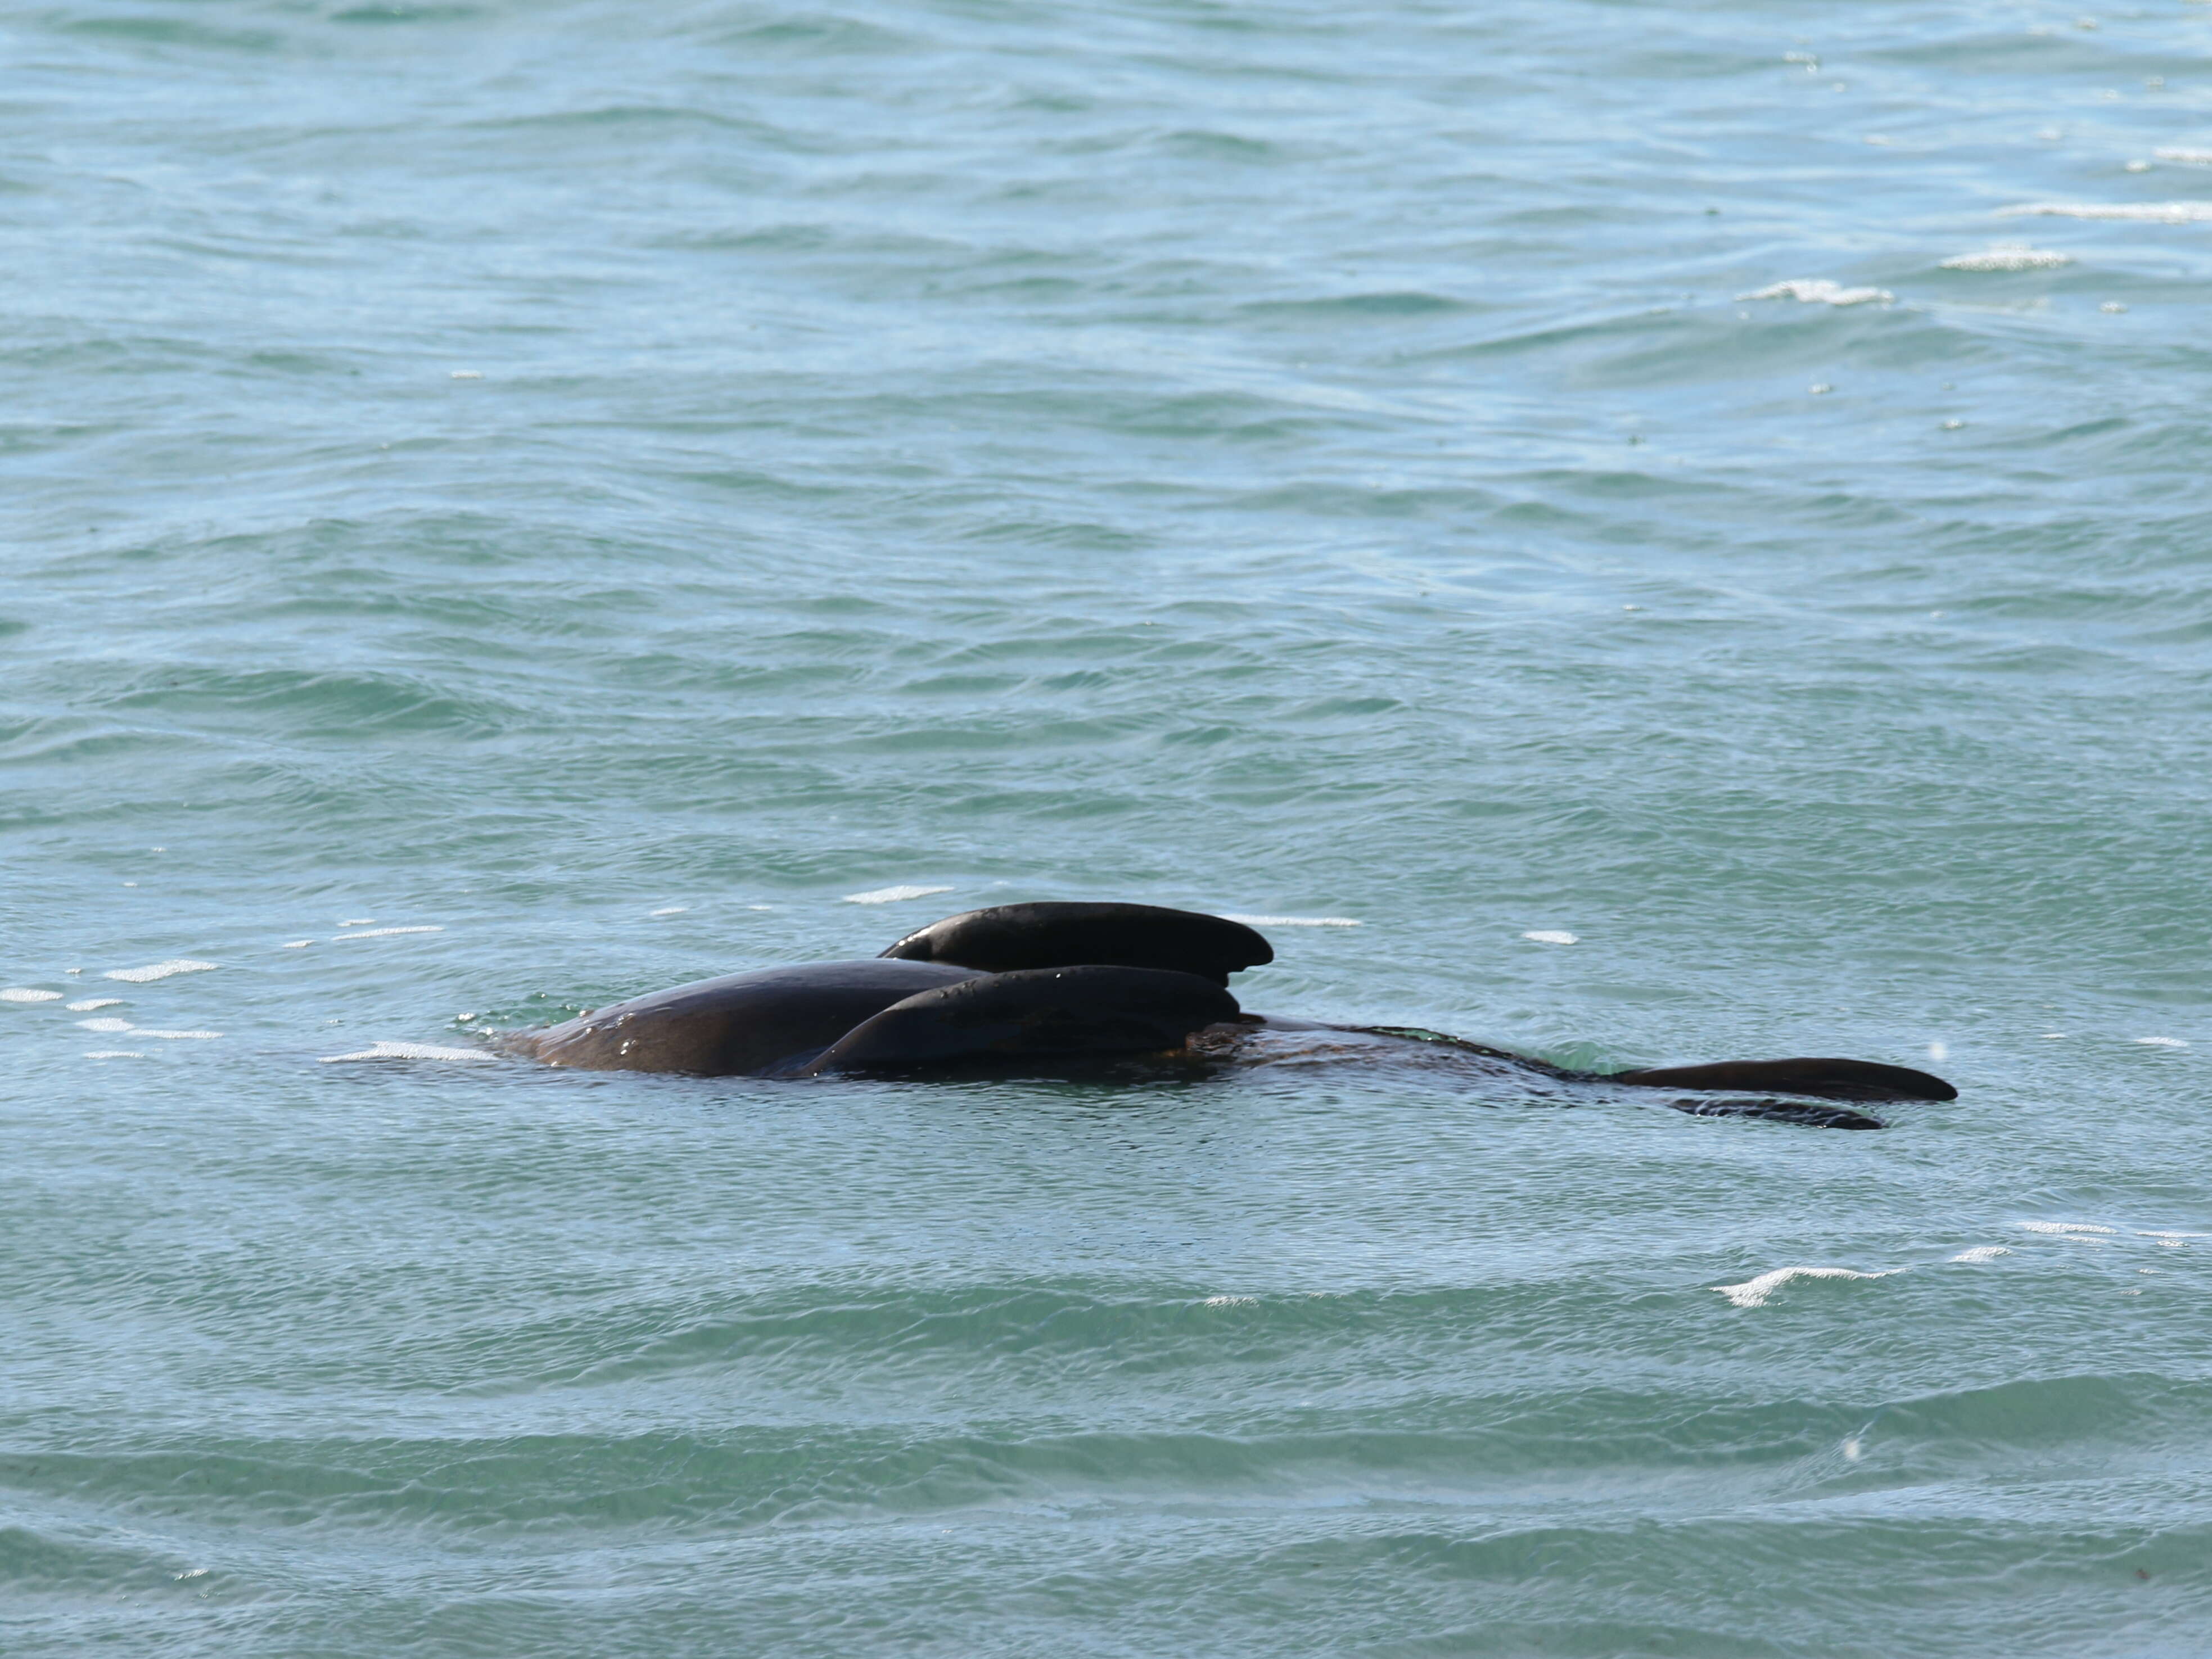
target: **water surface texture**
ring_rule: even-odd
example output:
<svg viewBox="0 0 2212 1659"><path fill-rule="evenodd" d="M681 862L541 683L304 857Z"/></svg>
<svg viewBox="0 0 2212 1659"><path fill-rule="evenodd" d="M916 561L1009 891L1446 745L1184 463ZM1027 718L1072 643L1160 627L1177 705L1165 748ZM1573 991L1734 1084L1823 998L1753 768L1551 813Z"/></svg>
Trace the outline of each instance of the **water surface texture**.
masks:
<svg viewBox="0 0 2212 1659"><path fill-rule="evenodd" d="M1091 4L62 0L0 15L0 1645L12 1655L444 1656L2200 1656L2212 1647L2212 842L2205 739L2212 660L2212 6L2012 3ZM1430 1026L1586 1066L1839 1053L1943 1072L1963 1094L1851 1135L1306 1066L1195 1085L775 1084L559 1073L483 1058L477 1034L770 962L864 954L951 910L1029 897L1124 898L1262 917L1280 957L1235 988L1260 1011Z"/></svg>

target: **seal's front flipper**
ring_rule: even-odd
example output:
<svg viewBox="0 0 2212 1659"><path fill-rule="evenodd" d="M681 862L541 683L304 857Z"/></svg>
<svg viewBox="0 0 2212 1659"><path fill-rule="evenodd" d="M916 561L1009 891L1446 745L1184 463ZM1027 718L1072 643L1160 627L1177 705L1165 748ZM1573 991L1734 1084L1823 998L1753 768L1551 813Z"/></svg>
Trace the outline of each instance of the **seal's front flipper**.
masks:
<svg viewBox="0 0 2212 1659"><path fill-rule="evenodd" d="M1610 1075L1609 1081L1638 1085L1703 1090L1758 1090L1846 1101L1949 1101L1958 1097L1955 1087L1938 1077L1910 1068L1838 1058L1796 1058L1773 1060L1729 1062L1626 1072Z"/></svg>
<svg viewBox="0 0 2212 1659"><path fill-rule="evenodd" d="M1704 1099L1691 1097L1665 1103L1674 1109L1692 1115L1737 1117L1790 1123L1802 1126L1856 1130L1876 1130L1887 1127L1879 1120L1846 1108L1764 1099L1739 1098Z"/></svg>
<svg viewBox="0 0 2212 1659"><path fill-rule="evenodd" d="M1190 974L1136 968L1087 965L996 974L908 997L860 1024L805 1069L803 1075L855 1072L924 1072L974 1062L1010 1062L1153 1053L1182 1048L1193 1032L1238 1016L1239 1006L1226 990Z"/></svg>
<svg viewBox="0 0 2212 1659"><path fill-rule="evenodd" d="M1084 965L1109 965L1181 972L1225 986L1229 974L1273 961L1273 950L1251 927L1223 918L1166 908L1115 902L1036 902L988 908L944 919L898 941L881 954L886 957L953 964L995 973Z"/></svg>

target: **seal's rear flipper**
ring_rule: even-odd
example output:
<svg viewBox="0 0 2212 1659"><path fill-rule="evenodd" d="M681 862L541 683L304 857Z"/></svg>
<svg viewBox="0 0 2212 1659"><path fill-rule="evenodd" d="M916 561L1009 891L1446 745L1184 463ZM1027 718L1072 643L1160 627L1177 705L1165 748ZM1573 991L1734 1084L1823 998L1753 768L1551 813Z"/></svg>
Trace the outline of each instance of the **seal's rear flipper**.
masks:
<svg viewBox="0 0 2212 1659"><path fill-rule="evenodd" d="M1268 942L1249 927L1211 915L1159 907L1115 902L1035 902L988 908L946 918L902 939L883 952L883 957L958 965L994 973L1083 965L1108 965L1182 972L1225 986L1229 974L1273 960Z"/></svg>
<svg viewBox="0 0 2212 1659"><path fill-rule="evenodd" d="M1638 1085L1705 1090L1756 1090L1803 1095L1833 1100L1874 1102L1909 1100L1948 1101L1957 1098L1957 1090L1947 1081L1923 1072L1882 1064L1835 1058L1796 1058L1773 1060L1729 1062L1626 1072L1610 1075L1609 1081Z"/></svg>
<svg viewBox="0 0 2212 1659"><path fill-rule="evenodd" d="M1089 965L1011 972L979 978L907 998L856 1026L799 1073L804 1076L859 1071L921 1072L971 1062L1004 1062L1155 1053L1182 1048L1192 1033L1239 1015L1238 1004L1225 990L1193 975L1146 969Z"/></svg>
<svg viewBox="0 0 2212 1659"><path fill-rule="evenodd" d="M1674 1109L1692 1115L1738 1117L1790 1123L1802 1126L1855 1130L1877 1130L1887 1127L1879 1120L1846 1108L1764 1099L1700 1099L1689 1097L1665 1103Z"/></svg>

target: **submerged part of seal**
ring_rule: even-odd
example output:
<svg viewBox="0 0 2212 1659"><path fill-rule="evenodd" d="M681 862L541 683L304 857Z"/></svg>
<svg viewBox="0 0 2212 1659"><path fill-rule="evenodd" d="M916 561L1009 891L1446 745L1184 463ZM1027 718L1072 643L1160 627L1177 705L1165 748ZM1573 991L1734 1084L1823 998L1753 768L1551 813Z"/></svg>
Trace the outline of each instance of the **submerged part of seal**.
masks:
<svg viewBox="0 0 2212 1659"><path fill-rule="evenodd" d="M618 1003L513 1042L516 1050L554 1065L586 1069L684 1073L707 1076L757 1074L803 1065L875 1014L919 993L941 989L982 976L974 969L922 962L877 958L777 968L690 983Z"/></svg>
<svg viewBox="0 0 2212 1659"><path fill-rule="evenodd" d="M1025 1062L1183 1050L1194 1032L1239 1017L1239 1005L1226 990L1194 974L1149 969L1092 965L1020 970L987 975L908 997L856 1026L804 1070L808 1076L844 1072L899 1072L979 1063Z"/></svg>
<svg viewBox="0 0 2212 1659"><path fill-rule="evenodd" d="M1273 961L1273 947L1253 928L1220 917L1160 907L1115 902L1034 902L987 908L946 918L901 939L882 953L887 958L946 963L995 973L1048 968L1093 965L1162 969L1196 975L1225 988L1230 974Z"/></svg>
<svg viewBox="0 0 2212 1659"><path fill-rule="evenodd" d="M1765 1090L1850 1102L1948 1101L1957 1098L1957 1089L1943 1079L1911 1068L1838 1058L1795 1058L1772 1060L1724 1062L1663 1068L1647 1068L1609 1074L1611 1081L1642 1086L1717 1090Z"/></svg>

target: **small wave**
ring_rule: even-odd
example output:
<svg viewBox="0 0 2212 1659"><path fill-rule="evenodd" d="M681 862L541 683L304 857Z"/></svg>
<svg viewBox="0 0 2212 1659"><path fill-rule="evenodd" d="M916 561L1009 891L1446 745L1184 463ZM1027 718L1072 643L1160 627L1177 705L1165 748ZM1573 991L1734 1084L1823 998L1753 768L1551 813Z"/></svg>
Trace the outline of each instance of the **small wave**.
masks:
<svg viewBox="0 0 2212 1659"><path fill-rule="evenodd" d="M0 1001L23 1004L33 1004L60 1000L65 994L46 989L25 988L11 988L0 990Z"/></svg>
<svg viewBox="0 0 2212 1659"><path fill-rule="evenodd" d="M2044 1235L2112 1235L2117 1233L2117 1229L2101 1224L2040 1220L2023 1220L2017 1224L2022 1230Z"/></svg>
<svg viewBox="0 0 2212 1659"><path fill-rule="evenodd" d="M131 1030L133 1027L131 1022L112 1016L82 1020L78 1022L80 1028L97 1032L113 1033Z"/></svg>
<svg viewBox="0 0 2212 1659"><path fill-rule="evenodd" d="M1838 307L1871 302L1891 302L1895 297L1890 291L1873 287L1845 287L1830 279L1788 279L1755 291L1737 295L1738 301L1789 299L1805 303L1824 303Z"/></svg>
<svg viewBox="0 0 2212 1659"><path fill-rule="evenodd" d="M2153 151L2156 159L2188 165L2212 166L2212 149L2207 149L2178 147L2159 147Z"/></svg>
<svg viewBox="0 0 2212 1659"><path fill-rule="evenodd" d="M180 958L168 960L137 968L107 970L103 976L110 980L134 983L151 982L183 974L216 970L219 965L210 962Z"/></svg>
<svg viewBox="0 0 2212 1659"><path fill-rule="evenodd" d="M2011 272L2060 268L2072 263L2072 256L2054 251L2040 250L2023 246L2003 246L1945 258L1939 262L1941 269L1972 272Z"/></svg>
<svg viewBox="0 0 2212 1659"><path fill-rule="evenodd" d="M1991 1245L1971 1248L1950 1257L1948 1261L1954 1263L1981 1263L2011 1254L2008 1248Z"/></svg>
<svg viewBox="0 0 2212 1659"><path fill-rule="evenodd" d="M1741 1309L1765 1306L1773 1292L1799 1279L1875 1279L1905 1271L1902 1269L1870 1273L1838 1267L1800 1266L1774 1269L1739 1284L1711 1287Z"/></svg>
<svg viewBox="0 0 2212 1659"><path fill-rule="evenodd" d="M368 1048L320 1058L319 1063L331 1063L397 1060L428 1060L483 1063L493 1060L495 1056L484 1051L393 1041L375 1041Z"/></svg>
<svg viewBox="0 0 2212 1659"><path fill-rule="evenodd" d="M440 933L445 930L441 925L417 925L399 927L365 928L334 935L334 939L354 939Z"/></svg>
<svg viewBox="0 0 2212 1659"><path fill-rule="evenodd" d="M2184 1040L2165 1036L2152 1036L2136 1038L2135 1042L2140 1045L2176 1048L2185 1048L2190 1045Z"/></svg>
<svg viewBox="0 0 2212 1659"><path fill-rule="evenodd" d="M873 905L899 902L955 890L950 885L895 885L843 896L843 902Z"/></svg>
<svg viewBox="0 0 2212 1659"><path fill-rule="evenodd" d="M74 1012L89 1012L102 1008L121 1005L122 1000L115 998L91 998L70 1002L65 1005L67 1011Z"/></svg>
<svg viewBox="0 0 2212 1659"><path fill-rule="evenodd" d="M2135 204L2056 203L2024 204L1998 210L2002 216L2061 216L2090 220L2130 221L2176 224L2212 222L2212 200Z"/></svg>
<svg viewBox="0 0 2212 1659"><path fill-rule="evenodd" d="M224 1033L213 1030L133 1027L134 1034L145 1037L167 1040L211 1041L220 1039Z"/></svg>
<svg viewBox="0 0 2212 1659"><path fill-rule="evenodd" d="M1224 913L1223 919L1250 927L1357 927L1363 924L1356 919L1334 916L1308 917L1304 916Z"/></svg>
<svg viewBox="0 0 2212 1659"><path fill-rule="evenodd" d="M1579 936L1571 932L1561 930L1540 930L1525 931L1521 937L1525 940L1551 945L1571 945L1579 942Z"/></svg>
<svg viewBox="0 0 2212 1659"><path fill-rule="evenodd" d="M102 1049L85 1052L86 1058L100 1060L126 1058L144 1058L149 1057L142 1051Z"/></svg>

